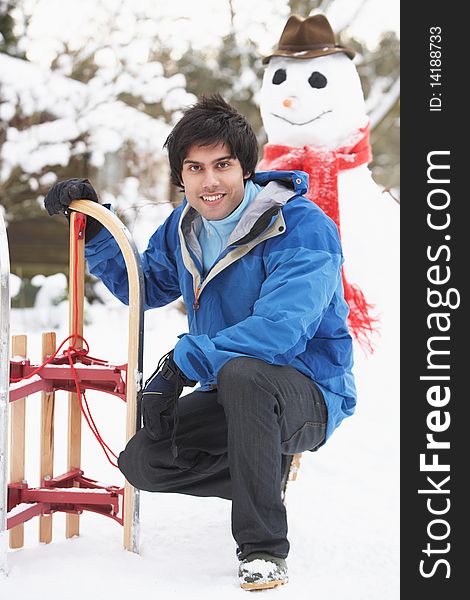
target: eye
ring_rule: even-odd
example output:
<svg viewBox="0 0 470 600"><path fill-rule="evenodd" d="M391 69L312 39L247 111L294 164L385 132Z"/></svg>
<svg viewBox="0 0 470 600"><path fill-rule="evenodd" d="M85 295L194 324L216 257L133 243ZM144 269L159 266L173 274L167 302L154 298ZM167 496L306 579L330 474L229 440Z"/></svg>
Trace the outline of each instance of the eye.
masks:
<svg viewBox="0 0 470 600"><path fill-rule="evenodd" d="M273 76L272 83L276 85L278 85L282 83L286 80L286 73L285 69L277 69L274 74Z"/></svg>
<svg viewBox="0 0 470 600"><path fill-rule="evenodd" d="M229 162L223 161L224 162L219 162L218 164L219 168L223 168L222 169L226 168L230 166L230 164Z"/></svg>
<svg viewBox="0 0 470 600"><path fill-rule="evenodd" d="M327 80L325 76L319 72L314 71L310 76L308 80L309 83L311 87L320 89L325 87L327 84Z"/></svg>
<svg viewBox="0 0 470 600"><path fill-rule="evenodd" d="M189 165L189 170L193 172L196 172L200 170L200 166L198 165Z"/></svg>

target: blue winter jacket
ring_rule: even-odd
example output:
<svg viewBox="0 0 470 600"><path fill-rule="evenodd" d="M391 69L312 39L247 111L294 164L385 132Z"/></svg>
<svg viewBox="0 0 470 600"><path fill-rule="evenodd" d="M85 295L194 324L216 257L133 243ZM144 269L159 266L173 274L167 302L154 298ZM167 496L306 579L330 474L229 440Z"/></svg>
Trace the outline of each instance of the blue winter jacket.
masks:
<svg viewBox="0 0 470 600"><path fill-rule="evenodd" d="M218 372L227 361L237 356L251 356L276 365L290 365L314 380L323 392L328 411L327 439L345 416L353 414L356 401L354 379L351 371L353 364L352 341L347 324L348 308L344 298L341 273L343 258L336 224L303 195L308 189L308 175L299 171L268 171L255 173L254 182L264 187L246 210L227 241L227 246L209 272L203 277L201 248L198 241L202 218L186 201L171 214L152 236L142 258L145 281L145 309L164 306L182 295L187 308L189 333L181 335L174 352L175 362L189 378L200 382L203 390L216 385ZM104 229L86 245L86 256L91 273L100 278L112 293L124 303L128 304L128 284L125 264L118 246L108 231Z"/></svg>

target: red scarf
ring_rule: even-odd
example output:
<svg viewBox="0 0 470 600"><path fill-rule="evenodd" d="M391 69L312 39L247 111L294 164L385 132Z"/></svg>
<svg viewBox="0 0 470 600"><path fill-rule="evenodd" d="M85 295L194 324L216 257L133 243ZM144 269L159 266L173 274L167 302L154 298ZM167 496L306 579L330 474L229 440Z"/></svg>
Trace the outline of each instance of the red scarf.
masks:
<svg viewBox="0 0 470 600"><path fill-rule="evenodd" d="M297 147L269 144L264 145L264 157L258 166L258 170L300 170L309 174L309 186L306 197L316 203L329 217L333 219L340 232L340 220L338 196L338 173L343 170L354 168L360 165L369 163L372 158L369 136L369 125L359 130L353 145L342 147L336 150L324 151L317 150L310 146ZM369 336L373 331L372 324L377 320L368 313L372 307L366 300L363 293L357 285L348 283L343 271L343 282L346 301L350 308L349 323L352 332L361 345L371 352L373 351Z"/></svg>

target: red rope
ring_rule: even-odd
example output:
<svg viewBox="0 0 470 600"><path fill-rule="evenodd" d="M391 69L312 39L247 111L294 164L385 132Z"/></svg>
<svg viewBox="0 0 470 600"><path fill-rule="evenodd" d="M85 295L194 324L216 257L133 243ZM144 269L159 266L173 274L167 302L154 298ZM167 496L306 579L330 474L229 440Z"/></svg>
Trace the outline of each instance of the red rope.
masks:
<svg viewBox="0 0 470 600"><path fill-rule="evenodd" d="M110 464L117 468L118 468L117 463L114 463L109 456L108 450L116 460L117 456L104 441L94 421L86 399L85 391L81 390L72 359L72 351L75 349L71 347L67 349L68 357L76 388L81 411L91 431L102 448L105 455ZM82 401L82 395L85 402L87 411L85 411Z"/></svg>
<svg viewBox="0 0 470 600"><path fill-rule="evenodd" d="M74 223L74 291L75 311L73 325L73 334L64 339L52 356L51 356L31 373L24 377L10 380L13 384L29 378L39 373L43 367L52 362L66 342L73 339L66 351L69 363L75 383L76 391L81 411L91 431L100 445L107 459L113 467L119 468L117 463L113 462L109 456L108 452L117 460L118 457L104 441L93 418L86 398L85 391L81 390L73 361L73 356L84 356L88 354L89 350L89 345L85 338L77 333L79 316L78 309L78 241L84 236L86 221L86 216L77 213ZM79 339L85 344L86 348L76 348ZM82 396L86 407L86 411L83 405Z"/></svg>
<svg viewBox="0 0 470 600"><path fill-rule="evenodd" d="M32 372L28 375L17 379L13 378L9 379L11 383L16 383L30 378L37 374L41 371L43 367L52 362L66 342L72 338L77 337L81 339L85 343L87 347L86 349L78 349L71 346L70 347L74 354L79 356L88 355L89 349L87 341L81 336L75 334L69 336L65 339L62 342L53 355L52 355Z"/></svg>

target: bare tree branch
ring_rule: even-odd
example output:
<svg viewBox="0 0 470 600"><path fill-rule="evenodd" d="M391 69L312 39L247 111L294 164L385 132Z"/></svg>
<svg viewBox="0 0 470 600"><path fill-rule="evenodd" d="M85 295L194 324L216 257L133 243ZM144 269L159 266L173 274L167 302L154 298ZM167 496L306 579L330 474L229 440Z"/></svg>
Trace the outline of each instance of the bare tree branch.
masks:
<svg viewBox="0 0 470 600"><path fill-rule="evenodd" d="M230 13L230 18L231 30L232 32L235 30L235 26L234 22L235 18L235 9L233 4L233 0L228 0L229 9Z"/></svg>
<svg viewBox="0 0 470 600"><path fill-rule="evenodd" d="M381 99L380 103L373 109L369 116L370 118L370 127L372 132L378 125L393 107L400 96L400 77L398 77L385 95Z"/></svg>
<svg viewBox="0 0 470 600"><path fill-rule="evenodd" d="M387 187L382 190L383 195L384 193L388 193L395 202L399 205L400 205L400 198L394 195L389 187Z"/></svg>

